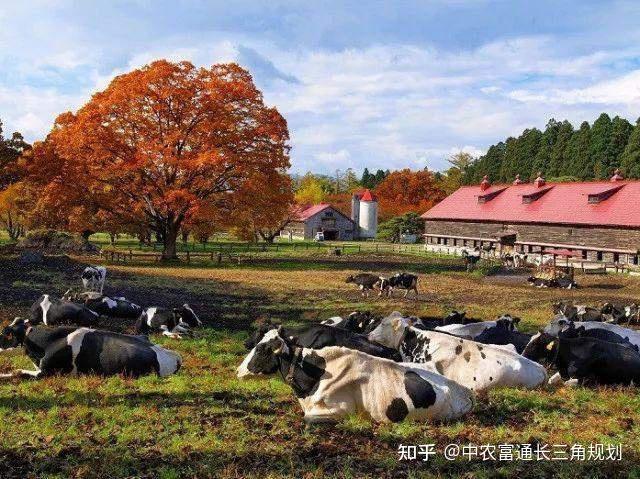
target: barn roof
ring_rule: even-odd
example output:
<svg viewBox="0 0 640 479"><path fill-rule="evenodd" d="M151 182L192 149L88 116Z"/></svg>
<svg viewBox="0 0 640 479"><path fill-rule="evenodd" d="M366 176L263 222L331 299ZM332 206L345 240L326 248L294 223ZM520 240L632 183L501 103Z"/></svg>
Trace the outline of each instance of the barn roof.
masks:
<svg viewBox="0 0 640 479"><path fill-rule="evenodd" d="M537 223L627 227L640 227L640 211L637 207L640 202L640 181L627 181L619 179L606 181L560 183L547 183L543 181L537 185L532 183L495 185L482 189L479 185L462 187L423 214L422 218L430 220L455 220L521 223Z"/></svg>
<svg viewBox="0 0 640 479"><path fill-rule="evenodd" d="M304 222L310 219L310 218L323 211L330 208L351 221L351 219L339 210L329 203L322 202L318 204L309 206L310 205L303 205L296 207L293 217L293 221L299 221Z"/></svg>

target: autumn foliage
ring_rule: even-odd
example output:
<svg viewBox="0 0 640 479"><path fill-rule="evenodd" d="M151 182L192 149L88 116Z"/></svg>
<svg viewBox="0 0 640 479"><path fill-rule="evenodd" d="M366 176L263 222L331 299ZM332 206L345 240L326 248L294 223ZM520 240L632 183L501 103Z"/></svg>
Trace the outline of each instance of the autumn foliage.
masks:
<svg viewBox="0 0 640 479"><path fill-rule="evenodd" d="M292 200L283 191L286 169L289 165L288 131L286 122L276 109L264 105L261 92L256 88L249 73L235 64L221 64L199 69L187 62L173 63L162 60L115 78L105 90L94 95L90 101L75 114L68 112L59 116L45 142L35 147L30 179L41 188L38 207L41 217L54 216L50 219L69 228L102 231L108 223L122 229L148 228L164 239L164 257L174 257L176 239L182 226L207 211L227 209L232 216L230 205L242 205L242 213L253 207L251 214L258 214L256 203L270 213L274 205ZM240 197L251 193L254 202Z"/></svg>
<svg viewBox="0 0 640 479"><path fill-rule="evenodd" d="M380 220L384 220L410 212L423 213L443 199L446 195L436 182L433 174L427 170L414 171L404 169L392 172L374 189L379 201Z"/></svg>

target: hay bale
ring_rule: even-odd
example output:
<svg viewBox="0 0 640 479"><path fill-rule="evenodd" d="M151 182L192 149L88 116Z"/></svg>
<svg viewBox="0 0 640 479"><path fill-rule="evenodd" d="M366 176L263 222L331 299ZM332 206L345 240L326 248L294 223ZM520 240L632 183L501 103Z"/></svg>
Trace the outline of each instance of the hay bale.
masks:
<svg viewBox="0 0 640 479"><path fill-rule="evenodd" d="M97 246L83 239L81 236L49 229L47 230L35 230L31 231L18 243L17 248L24 250L33 250L52 254L61 253L92 254L97 254L101 250Z"/></svg>

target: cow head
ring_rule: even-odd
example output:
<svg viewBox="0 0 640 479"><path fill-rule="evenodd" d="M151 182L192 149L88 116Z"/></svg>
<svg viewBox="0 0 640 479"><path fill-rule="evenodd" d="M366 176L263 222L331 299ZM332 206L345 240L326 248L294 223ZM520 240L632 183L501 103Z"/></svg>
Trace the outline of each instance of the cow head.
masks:
<svg viewBox="0 0 640 479"><path fill-rule="evenodd" d="M201 326L202 324L201 320L197 316L189 305L186 303L180 308L174 309L174 313L181 323L185 323L191 327Z"/></svg>
<svg viewBox="0 0 640 479"><path fill-rule="evenodd" d="M403 317L401 313L394 311L391 315L381 320L380 324L372 331L368 335L368 339L384 346L396 349L399 347L403 339L407 328L413 325L415 318L409 318Z"/></svg>
<svg viewBox="0 0 640 479"><path fill-rule="evenodd" d="M561 314L558 314L544 329L543 331L550 336L557 337L559 333L567 329L571 326L572 321Z"/></svg>
<svg viewBox="0 0 640 479"><path fill-rule="evenodd" d="M280 326L278 323L274 323L268 318L257 322L257 327L255 331L245 340L244 345L247 350L251 350L260 342L267 332L276 329Z"/></svg>
<svg viewBox="0 0 640 479"><path fill-rule="evenodd" d="M522 356L531 360L538 362L545 360L550 362L554 359L555 351L558 342L558 338L547 333L542 330L537 334L533 336L523 351Z"/></svg>
<svg viewBox="0 0 640 479"><path fill-rule="evenodd" d="M353 275L349 275L346 279L345 282L348 283L352 283L356 280L355 279Z"/></svg>
<svg viewBox="0 0 640 479"><path fill-rule="evenodd" d="M276 329L272 329L268 331L254 348L249 353L237 369L237 377L241 378L252 375L270 375L275 373L279 370L281 356L290 354L292 347L289 340L285 339L282 327Z"/></svg>
<svg viewBox="0 0 640 479"><path fill-rule="evenodd" d="M11 349L19 346L23 344L29 324L29 322L17 317L14 321L4 328L0 334L0 350Z"/></svg>
<svg viewBox="0 0 640 479"><path fill-rule="evenodd" d="M495 321L497 326L504 329L508 331L517 331L517 324L522 320L518 317L513 317L509 314L504 314Z"/></svg>
<svg viewBox="0 0 640 479"><path fill-rule="evenodd" d="M465 324L466 312L460 312L453 309L443 320L443 325L458 324Z"/></svg>
<svg viewBox="0 0 640 479"><path fill-rule="evenodd" d="M347 316L347 328L354 331L363 332L370 328L372 324L376 323L377 321L369 311L361 312L363 311L354 311Z"/></svg>

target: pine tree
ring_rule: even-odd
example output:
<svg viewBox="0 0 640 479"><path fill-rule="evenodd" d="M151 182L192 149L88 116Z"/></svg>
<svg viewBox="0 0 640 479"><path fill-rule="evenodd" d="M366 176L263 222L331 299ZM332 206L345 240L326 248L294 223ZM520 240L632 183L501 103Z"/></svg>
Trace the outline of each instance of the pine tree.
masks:
<svg viewBox="0 0 640 479"><path fill-rule="evenodd" d="M593 177L593 167L589 168L589 161L591 137L591 128L588 122L584 121L579 128L572 136L567 146L567 157L565 163L565 169L561 172L561 176L573 176L582 179Z"/></svg>
<svg viewBox="0 0 640 479"><path fill-rule="evenodd" d="M553 119L552 117L547 123L546 127L540 142L540 147L533 161L533 169L532 174L537 174L539 171L547 173L549 169L551 160L551 153L556 142L561 125L562 124Z"/></svg>
<svg viewBox="0 0 640 479"><path fill-rule="evenodd" d="M500 182L506 182L515 177L517 173L517 156L518 142L516 138L510 137L506 140L504 157L499 171L496 180Z"/></svg>
<svg viewBox="0 0 640 479"><path fill-rule="evenodd" d="M574 132L573 126L565 119L559 126L556 140L551 150L548 169L545 174L549 177L556 177L561 176L566 169L567 159L567 147Z"/></svg>
<svg viewBox="0 0 640 479"><path fill-rule="evenodd" d="M630 178L640 178L640 118L637 119L636 125L631 133L627 144L620 158L620 163L625 175Z"/></svg>
<svg viewBox="0 0 640 479"><path fill-rule="evenodd" d="M614 162L607 157L611 137L612 123L610 117L606 113L602 113L594 123L591 129L589 151L589 156L581 161L581 173L579 176L583 178L593 178L602 179L608 174L609 166Z"/></svg>
<svg viewBox="0 0 640 479"><path fill-rule="evenodd" d="M607 177L617 168L620 167L621 161L621 156L629 140L633 127L631 123L627 120L617 116L613 118L612 123L611 134L609 144L606 153L606 157L610 163L603 165Z"/></svg>

